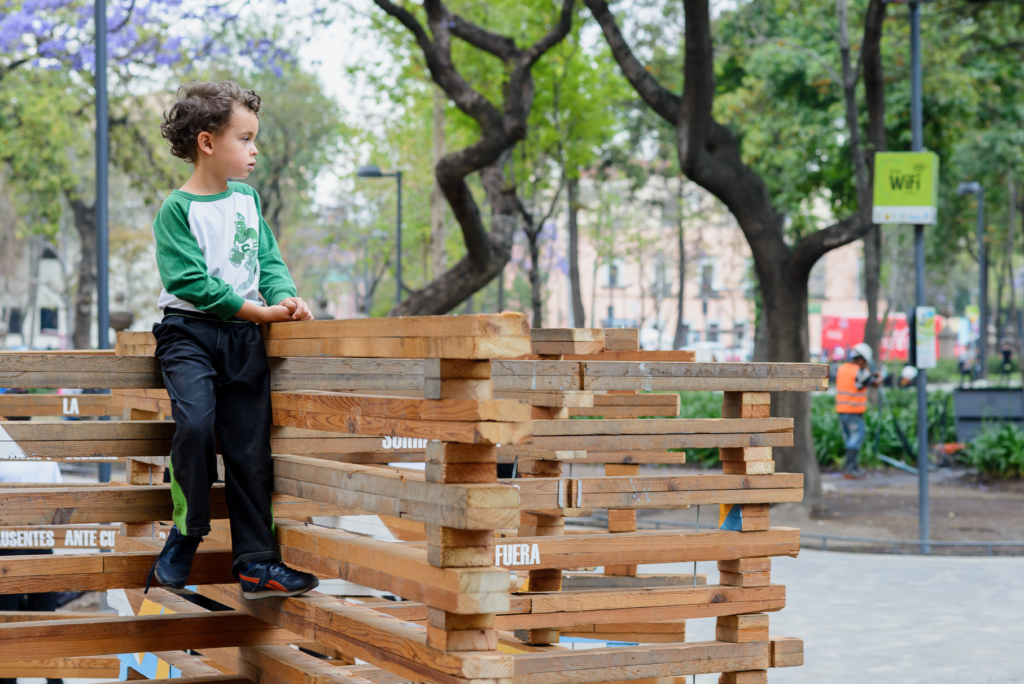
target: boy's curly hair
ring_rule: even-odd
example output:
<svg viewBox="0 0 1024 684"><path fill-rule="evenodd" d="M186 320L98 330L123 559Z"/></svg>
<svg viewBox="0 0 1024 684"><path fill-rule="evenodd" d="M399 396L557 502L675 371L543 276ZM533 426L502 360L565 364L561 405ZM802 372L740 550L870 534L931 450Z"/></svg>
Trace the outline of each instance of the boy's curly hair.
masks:
<svg viewBox="0 0 1024 684"><path fill-rule="evenodd" d="M176 101L169 111L164 113L164 119L161 125L162 136L170 143L172 155L191 163L195 162L198 144L197 139L200 132L217 133L229 125L234 104L239 104L259 116L262 102L256 91L243 89L234 81L210 82L192 80L179 88Z"/></svg>

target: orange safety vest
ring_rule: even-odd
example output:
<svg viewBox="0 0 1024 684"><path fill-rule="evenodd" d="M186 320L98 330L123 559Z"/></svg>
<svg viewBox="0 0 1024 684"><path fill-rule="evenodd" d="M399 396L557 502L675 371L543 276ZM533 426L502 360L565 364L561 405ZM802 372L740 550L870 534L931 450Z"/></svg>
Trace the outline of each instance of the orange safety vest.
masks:
<svg viewBox="0 0 1024 684"><path fill-rule="evenodd" d="M867 406L867 387L858 390L856 386L856 377L860 369L857 364L850 362L841 365L838 370L836 380L836 407L837 413L862 414L866 412Z"/></svg>

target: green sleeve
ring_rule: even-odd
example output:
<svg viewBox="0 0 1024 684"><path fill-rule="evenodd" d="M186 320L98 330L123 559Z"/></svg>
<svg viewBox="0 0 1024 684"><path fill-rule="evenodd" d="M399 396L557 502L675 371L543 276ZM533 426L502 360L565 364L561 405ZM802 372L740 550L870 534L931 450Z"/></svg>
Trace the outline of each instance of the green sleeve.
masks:
<svg viewBox="0 0 1024 684"><path fill-rule="evenodd" d="M260 200L258 195L254 190L250 189L255 199L260 219L259 251L258 260L260 268L259 291L268 305L276 305L285 298L297 296L297 290L287 266L284 262L272 230L263 218Z"/></svg>
<svg viewBox="0 0 1024 684"><path fill-rule="evenodd" d="M154 235L156 246L156 260L162 283L170 294L192 304L198 309L226 320L240 310L245 301L225 281L209 274L204 256L188 225L189 200L180 197L172 196L165 201L154 220Z"/></svg>

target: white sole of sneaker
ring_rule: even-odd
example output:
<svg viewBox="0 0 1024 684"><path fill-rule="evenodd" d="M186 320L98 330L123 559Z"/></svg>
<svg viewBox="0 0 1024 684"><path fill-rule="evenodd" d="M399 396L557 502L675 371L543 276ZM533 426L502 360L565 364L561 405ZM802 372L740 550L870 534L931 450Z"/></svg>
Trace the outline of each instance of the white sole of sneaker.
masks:
<svg viewBox="0 0 1024 684"><path fill-rule="evenodd" d="M296 590L291 592L283 592L276 590L266 590L255 592L243 592L243 597L247 599L258 599L274 597L292 597L304 594L316 587L311 587L307 589Z"/></svg>

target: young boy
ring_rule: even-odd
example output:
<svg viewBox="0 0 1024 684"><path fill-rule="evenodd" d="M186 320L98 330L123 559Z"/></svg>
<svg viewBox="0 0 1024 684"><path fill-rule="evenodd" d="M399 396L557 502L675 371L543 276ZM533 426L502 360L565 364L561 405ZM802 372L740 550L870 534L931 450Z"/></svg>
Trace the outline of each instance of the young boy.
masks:
<svg viewBox="0 0 1024 684"><path fill-rule="evenodd" d="M319 585L314 575L293 570L281 563L273 529L270 374L259 323L312 320L307 304L299 297L273 235L261 215L259 195L249 186L228 180L247 178L255 166L261 97L232 83L191 82L179 89L178 98L160 125L174 155L194 165L191 179L165 200L154 222L157 264L164 287L157 302L165 317L153 328L159 360L176 424L171 453L171 485L174 526L149 575L170 590L184 588L197 547L210 529L209 489L217 478L218 441L223 459L233 552L233 573L240 581L246 598L299 595Z"/></svg>

